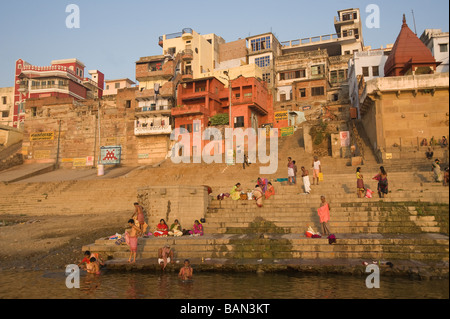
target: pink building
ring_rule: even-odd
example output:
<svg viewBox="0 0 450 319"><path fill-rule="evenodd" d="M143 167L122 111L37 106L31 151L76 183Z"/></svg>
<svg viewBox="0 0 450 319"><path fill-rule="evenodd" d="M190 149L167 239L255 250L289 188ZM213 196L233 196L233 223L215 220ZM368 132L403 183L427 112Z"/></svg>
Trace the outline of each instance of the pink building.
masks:
<svg viewBox="0 0 450 319"><path fill-rule="evenodd" d="M71 97L77 100L97 98L102 98L103 94L104 80L104 74L97 70L89 70L90 78L85 77L85 65L77 59L53 60L50 66L41 67L32 65L20 59L16 61L15 75L14 102L13 126L18 127L23 123L25 116L23 104L29 98L59 97L64 98Z"/></svg>

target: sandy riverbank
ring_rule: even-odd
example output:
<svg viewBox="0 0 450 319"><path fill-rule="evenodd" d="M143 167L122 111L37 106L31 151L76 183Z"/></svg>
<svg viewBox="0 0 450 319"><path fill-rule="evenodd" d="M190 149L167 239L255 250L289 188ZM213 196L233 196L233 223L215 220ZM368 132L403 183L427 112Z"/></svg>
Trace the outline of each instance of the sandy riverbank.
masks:
<svg viewBox="0 0 450 319"><path fill-rule="evenodd" d="M97 239L112 235L125 229L126 221L130 216L126 214L114 214L109 215L45 216L29 216L25 215L17 216L0 215L0 269L24 269L39 270L64 269L67 264L78 263L82 258L81 246L92 243Z"/></svg>

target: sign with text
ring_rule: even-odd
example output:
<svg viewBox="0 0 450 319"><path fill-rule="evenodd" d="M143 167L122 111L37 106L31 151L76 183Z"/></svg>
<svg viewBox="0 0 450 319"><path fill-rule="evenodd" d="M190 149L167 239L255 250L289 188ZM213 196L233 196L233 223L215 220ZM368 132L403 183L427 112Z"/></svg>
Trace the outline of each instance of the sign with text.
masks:
<svg viewBox="0 0 450 319"><path fill-rule="evenodd" d="M104 146L106 147L101 147L100 152L100 160L101 164L106 165L111 165L120 164L121 152L121 146Z"/></svg>
<svg viewBox="0 0 450 319"><path fill-rule="evenodd" d="M288 113L287 111L283 111L281 112L275 112L274 115L275 121L288 120Z"/></svg>
<svg viewBox="0 0 450 319"><path fill-rule="evenodd" d="M35 133L31 133L30 136L30 140L33 141L49 140L53 140L54 138L54 132L37 132Z"/></svg>
<svg viewBox="0 0 450 319"><path fill-rule="evenodd" d="M294 127L292 126L288 127L281 128L281 135L282 137L289 136L293 135L294 133Z"/></svg>

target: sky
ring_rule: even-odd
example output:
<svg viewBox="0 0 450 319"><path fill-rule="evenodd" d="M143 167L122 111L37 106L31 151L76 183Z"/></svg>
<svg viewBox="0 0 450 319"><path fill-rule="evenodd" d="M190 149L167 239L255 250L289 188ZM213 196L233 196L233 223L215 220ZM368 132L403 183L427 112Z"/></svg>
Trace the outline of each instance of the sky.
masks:
<svg viewBox="0 0 450 319"><path fill-rule="evenodd" d="M225 1L211 0L171 0L167 1L143 0L32 0L12 1L0 0L0 87L14 86L14 69L15 61L20 58L35 66L49 66L52 60L77 58L86 65L86 70L97 69L104 73L106 79L129 78L135 82L135 63L140 57L162 54L162 49L158 44L158 36L179 32L184 28L191 28L201 34L215 33L229 42L267 32L273 32L280 42L335 33L334 20L338 10L359 7L363 24L363 34L364 44L373 48L393 44L400 30L404 13L409 27L420 36L427 27L449 32L449 3L444 0L368 0L313 0L229 0ZM69 4L75 4L79 7L80 28L68 28L65 21L73 11L65 12ZM375 11L365 11L371 3L379 7L379 28L367 28L366 21Z"/></svg>

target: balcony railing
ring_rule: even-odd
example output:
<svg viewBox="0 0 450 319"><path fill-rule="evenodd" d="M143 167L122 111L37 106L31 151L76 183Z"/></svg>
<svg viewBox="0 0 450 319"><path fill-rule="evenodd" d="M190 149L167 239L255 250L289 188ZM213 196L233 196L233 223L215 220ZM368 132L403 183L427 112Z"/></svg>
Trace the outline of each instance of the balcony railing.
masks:
<svg viewBox="0 0 450 319"><path fill-rule="evenodd" d="M139 126L135 126L135 136L150 135L167 134L171 134L172 130L172 129L171 125L166 125L164 126L145 126L147 127Z"/></svg>
<svg viewBox="0 0 450 319"><path fill-rule="evenodd" d="M31 90L33 91L35 90L39 90L56 89L69 90L69 85L62 85L56 84L44 85L40 84L42 85L37 85L31 86Z"/></svg>
<svg viewBox="0 0 450 319"><path fill-rule="evenodd" d="M345 37L341 34L335 33L336 34L331 34L312 37L280 42L283 49L287 49L292 48L310 45L322 44L339 40L344 40L355 39L359 38L359 36L351 35L349 35Z"/></svg>
<svg viewBox="0 0 450 319"><path fill-rule="evenodd" d="M182 59L186 61L187 60L192 60L193 58L193 50L189 49L185 49L187 50L182 51L181 55Z"/></svg>

